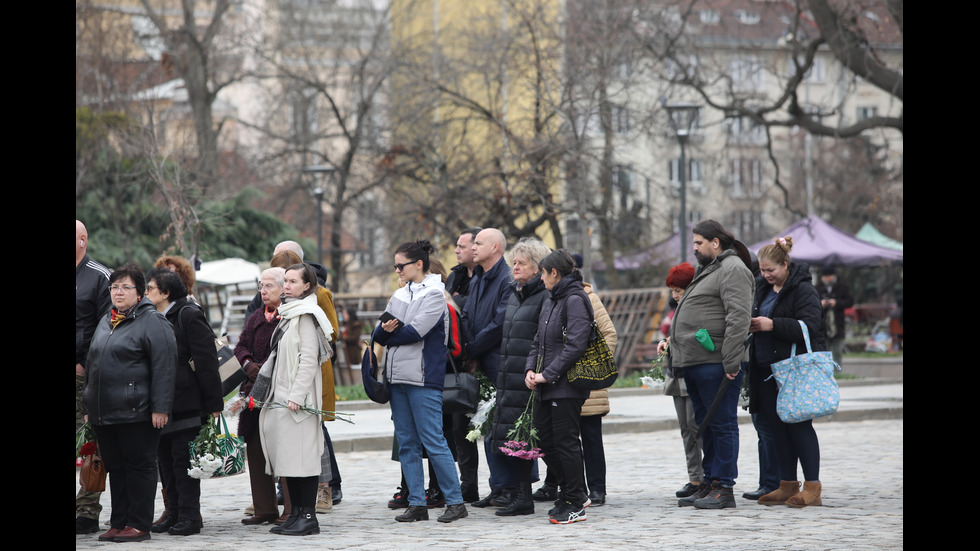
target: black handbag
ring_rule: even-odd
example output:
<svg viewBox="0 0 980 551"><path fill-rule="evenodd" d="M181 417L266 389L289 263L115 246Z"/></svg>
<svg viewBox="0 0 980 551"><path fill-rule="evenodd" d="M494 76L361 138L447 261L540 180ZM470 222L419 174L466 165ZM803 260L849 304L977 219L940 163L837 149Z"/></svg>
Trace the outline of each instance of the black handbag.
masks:
<svg viewBox="0 0 980 551"><path fill-rule="evenodd" d="M452 371L446 373L444 384L443 399L443 413L472 413L476 411L480 396L480 384L475 375L465 371L461 372L457 369L452 357L447 355L447 362L452 367Z"/></svg>
<svg viewBox="0 0 980 551"><path fill-rule="evenodd" d="M592 321L591 337L587 348L579 360L567 371L567 377L570 384L581 390L597 390L609 387L618 379L618 370L615 364L613 356L596 322Z"/></svg>
<svg viewBox="0 0 980 551"><path fill-rule="evenodd" d="M222 338L214 337L219 376L222 384L221 395L227 397L232 393L238 390L241 384L249 378L233 351L233 347L228 344L223 334ZM178 330L187 340L187 335L183 332L182 319L182 311L187 308L200 307L192 302L181 307L177 315ZM195 360L191 358L188 363L192 371L196 371Z"/></svg>
<svg viewBox="0 0 980 551"><path fill-rule="evenodd" d="M378 374L379 370L378 361L373 348L373 335L363 355L361 368L362 382L365 392L371 401L381 404L389 403L390 395L386 380L382 375L379 381Z"/></svg>

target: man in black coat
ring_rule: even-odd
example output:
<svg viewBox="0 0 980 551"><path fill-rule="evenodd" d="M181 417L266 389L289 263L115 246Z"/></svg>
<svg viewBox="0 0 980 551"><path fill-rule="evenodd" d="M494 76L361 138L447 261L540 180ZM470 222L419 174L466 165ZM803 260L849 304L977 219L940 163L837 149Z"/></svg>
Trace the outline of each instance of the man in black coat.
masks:
<svg viewBox="0 0 980 551"><path fill-rule="evenodd" d="M854 302L847 285L839 280L835 268L831 266L825 266L821 272L820 282L817 288L823 310L825 334L835 362L842 366L842 355L845 336L845 315L844 310L853 306Z"/></svg>

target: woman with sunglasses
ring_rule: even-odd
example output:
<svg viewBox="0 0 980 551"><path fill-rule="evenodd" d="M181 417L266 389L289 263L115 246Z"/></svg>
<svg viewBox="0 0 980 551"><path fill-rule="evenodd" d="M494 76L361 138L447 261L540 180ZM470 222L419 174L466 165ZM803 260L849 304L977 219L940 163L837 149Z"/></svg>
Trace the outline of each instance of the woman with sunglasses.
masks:
<svg viewBox="0 0 980 551"><path fill-rule="evenodd" d="M406 511L395 518L400 522L428 520L422 453L423 446L437 476L440 489L446 500L447 508L437 521L448 523L467 516L455 464L444 434L442 403L447 357L446 334L448 319L444 285L439 274L428 274L433 247L427 240L403 243L394 252L395 269L403 286L396 290L389 301L382 321L374 331L374 341L387 348L384 360L384 376L390 388L390 402L395 433L399 444L399 460L408 487L409 505Z"/></svg>

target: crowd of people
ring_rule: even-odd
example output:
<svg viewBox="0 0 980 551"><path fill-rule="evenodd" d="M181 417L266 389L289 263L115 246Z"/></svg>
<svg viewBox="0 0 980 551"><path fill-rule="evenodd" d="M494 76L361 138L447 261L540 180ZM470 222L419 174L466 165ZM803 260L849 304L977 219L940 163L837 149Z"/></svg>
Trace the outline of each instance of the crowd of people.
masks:
<svg viewBox="0 0 980 551"><path fill-rule="evenodd" d="M535 515L535 502L552 502L547 521L563 525L587 520L586 510L607 502L601 419L610 410L607 390L585 391L569 383L567 374L584 353L595 323L612 350L617 342L616 328L591 284L582 279L581 257L563 249L553 250L535 237L523 237L508 252L504 235L499 229L472 227L457 236L457 266L446 271L425 239L402 243L391 253L399 284L370 335L380 364L378 377L388 388L394 433L393 458L400 462L402 480L388 507L405 510L393 518L400 522L428 521L430 508L446 507L437 520L446 524L468 517L466 505L495 508L498 516ZM819 447L811 422L783 423L776 413L777 388L768 365L790 356L791 346L804 343L799 321L806 323L815 350L825 350L825 312L847 302L840 286L818 292L810 280L809 266L791 260L792 239L780 238L753 255L720 224L711 220L693 226L693 244L698 267L685 263L671 268L666 281L673 298L658 350L664 357L665 394L673 396L683 440L689 481L677 493L678 505L704 509L733 508L739 441L736 413L746 378L750 408L760 439L760 487L742 495L763 504L802 507L820 504ZM145 274L132 263L112 271L88 257L86 227L76 220L76 425L91 423L108 475L113 514L101 541L127 542L149 539L151 532L187 535L201 533L200 480L189 476L188 444L224 407L213 334L203 310L193 298L194 270L183 257L164 256ZM340 475L323 412L334 410L332 357L339 338L351 363L359 360L361 325L351 310L343 309L340 323L323 267L305 260L297 242L280 242L260 280L234 353L247 376L239 396L284 407L246 408L239 413L238 435L244 439L252 495L242 524L271 524L273 534L306 536L320 533L317 516L341 501ZM445 374L461 369L478 376L492 397L492 418L481 428L471 425L471 414L443 412ZM80 488L76 498L76 533L99 532L100 494ZM516 434L531 425L538 449L531 456L509 453ZM482 499L477 475L481 440L490 476ZM152 519L158 481L166 507L156 522ZM796 470L799 463L805 475L801 489Z"/></svg>

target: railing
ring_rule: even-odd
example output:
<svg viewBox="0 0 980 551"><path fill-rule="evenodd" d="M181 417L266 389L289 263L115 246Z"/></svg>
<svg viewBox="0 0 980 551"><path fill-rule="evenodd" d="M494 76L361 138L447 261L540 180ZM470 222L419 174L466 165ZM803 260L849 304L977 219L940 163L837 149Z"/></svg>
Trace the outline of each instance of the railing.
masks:
<svg viewBox="0 0 980 551"><path fill-rule="evenodd" d="M632 370L648 368L643 345L651 342L660 323L660 319L666 303L668 294L667 287L622 290L600 291L598 295L610 316L617 332L617 344L614 358L622 376Z"/></svg>

